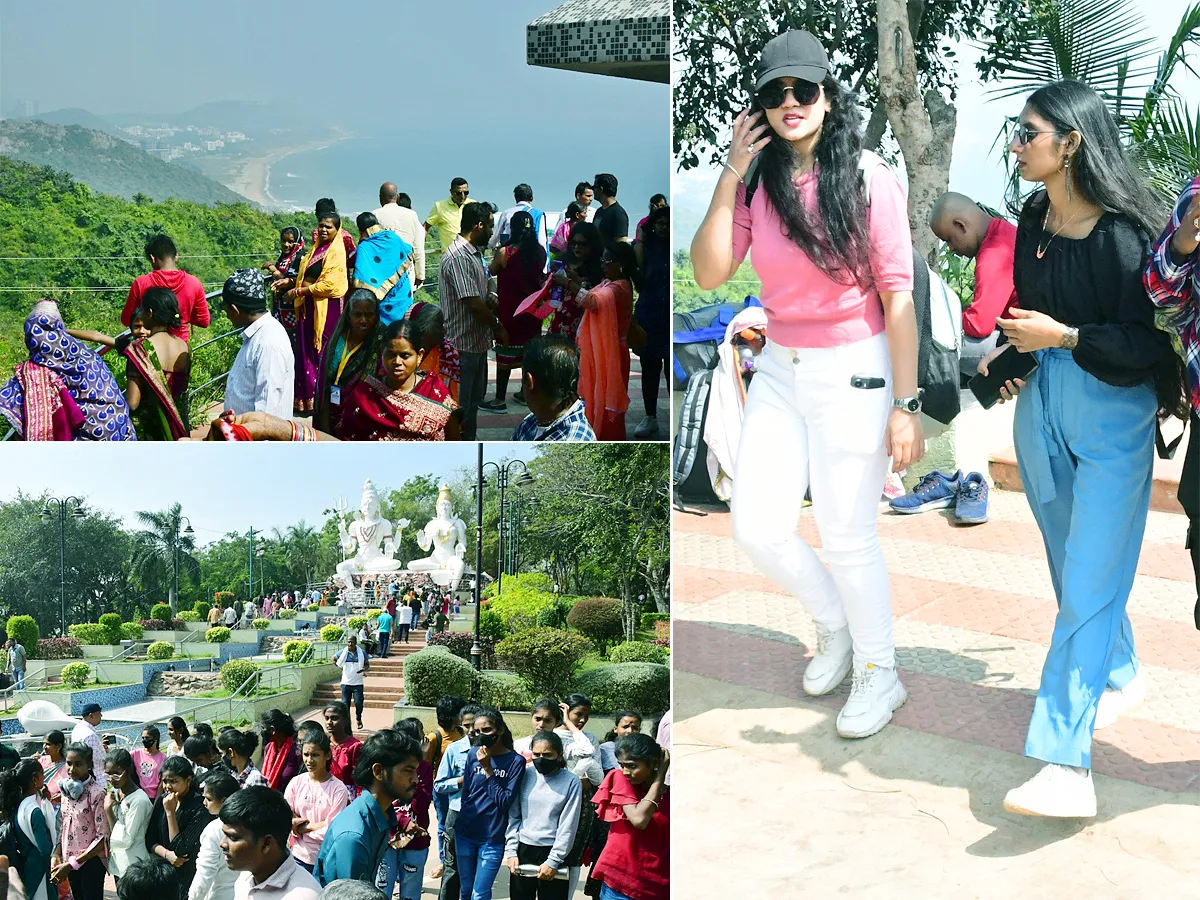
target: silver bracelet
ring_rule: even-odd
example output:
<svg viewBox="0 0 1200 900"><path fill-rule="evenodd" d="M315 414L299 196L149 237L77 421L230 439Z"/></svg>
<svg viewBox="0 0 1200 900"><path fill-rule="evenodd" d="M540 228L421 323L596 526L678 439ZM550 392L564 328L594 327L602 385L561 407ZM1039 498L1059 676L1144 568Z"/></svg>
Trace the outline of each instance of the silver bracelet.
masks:
<svg viewBox="0 0 1200 900"><path fill-rule="evenodd" d="M744 176L739 173L734 167L727 162L723 165L739 178L738 179L740 183L744 180Z"/></svg>

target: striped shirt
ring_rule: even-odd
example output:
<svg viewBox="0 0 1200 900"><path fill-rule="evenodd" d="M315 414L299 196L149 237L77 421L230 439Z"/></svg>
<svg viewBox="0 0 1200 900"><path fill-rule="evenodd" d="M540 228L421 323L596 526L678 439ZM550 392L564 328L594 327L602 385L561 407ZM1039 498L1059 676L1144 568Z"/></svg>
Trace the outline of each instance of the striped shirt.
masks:
<svg viewBox="0 0 1200 900"><path fill-rule="evenodd" d="M459 234L442 255L439 272L439 301L443 313L446 336L461 353L487 353L493 342L491 329L477 320L463 298L477 297L485 300L488 294L488 278L481 251Z"/></svg>

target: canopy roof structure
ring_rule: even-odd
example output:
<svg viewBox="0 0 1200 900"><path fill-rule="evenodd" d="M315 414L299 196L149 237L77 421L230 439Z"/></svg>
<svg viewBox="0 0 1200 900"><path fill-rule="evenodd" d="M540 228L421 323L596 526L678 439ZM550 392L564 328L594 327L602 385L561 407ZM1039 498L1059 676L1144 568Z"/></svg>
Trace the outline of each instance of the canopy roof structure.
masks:
<svg viewBox="0 0 1200 900"><path fill-rule="evenodd" d="M670 0L569 0L564 4L541 16L527 26L527 63L531 65L669 84Z"/></svg>

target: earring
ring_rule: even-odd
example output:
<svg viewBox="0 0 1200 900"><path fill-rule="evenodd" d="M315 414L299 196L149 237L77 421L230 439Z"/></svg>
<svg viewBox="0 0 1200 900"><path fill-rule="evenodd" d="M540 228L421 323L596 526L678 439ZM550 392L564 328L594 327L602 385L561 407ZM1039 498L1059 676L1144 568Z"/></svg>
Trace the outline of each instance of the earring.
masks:
<svg viewBox="0 0 1200 900"><path fill-rule="evenodd" d="M1069 204L1072 198L1071 195L1071 181L1070 168L1071 156L1067 155L1065 163L1065 170L1066 188L1067 200Z"/></svg>

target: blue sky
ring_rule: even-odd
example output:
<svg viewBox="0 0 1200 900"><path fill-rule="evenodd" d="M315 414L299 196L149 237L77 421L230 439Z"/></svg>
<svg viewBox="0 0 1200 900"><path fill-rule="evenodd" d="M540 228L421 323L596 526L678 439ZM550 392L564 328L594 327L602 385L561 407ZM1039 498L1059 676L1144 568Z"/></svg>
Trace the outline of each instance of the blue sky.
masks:
<svg viewBox="0 0 1200 900"><path fill-rule="evenodd" d="M475 472L476 443L409 444L299 444L257 443L236 445L202 443L150 444L29 444L14 442L3 446L4 465L0 471L0 500L12 499L19 489L34 496L48 489L55 497L86 496L89 508L107 511L133 526L137 510L159 510L179 501L203 544L231 531L282 529L303 519L316 526L324 521L322 510L332 507L339 496L346 497L351 508L357 507L363 482L369 477L379 491L397 487L411 477L424 474L453 478L463 469ZM484 462L511 458L534 459L538 444L484 444Z"/></svg>

